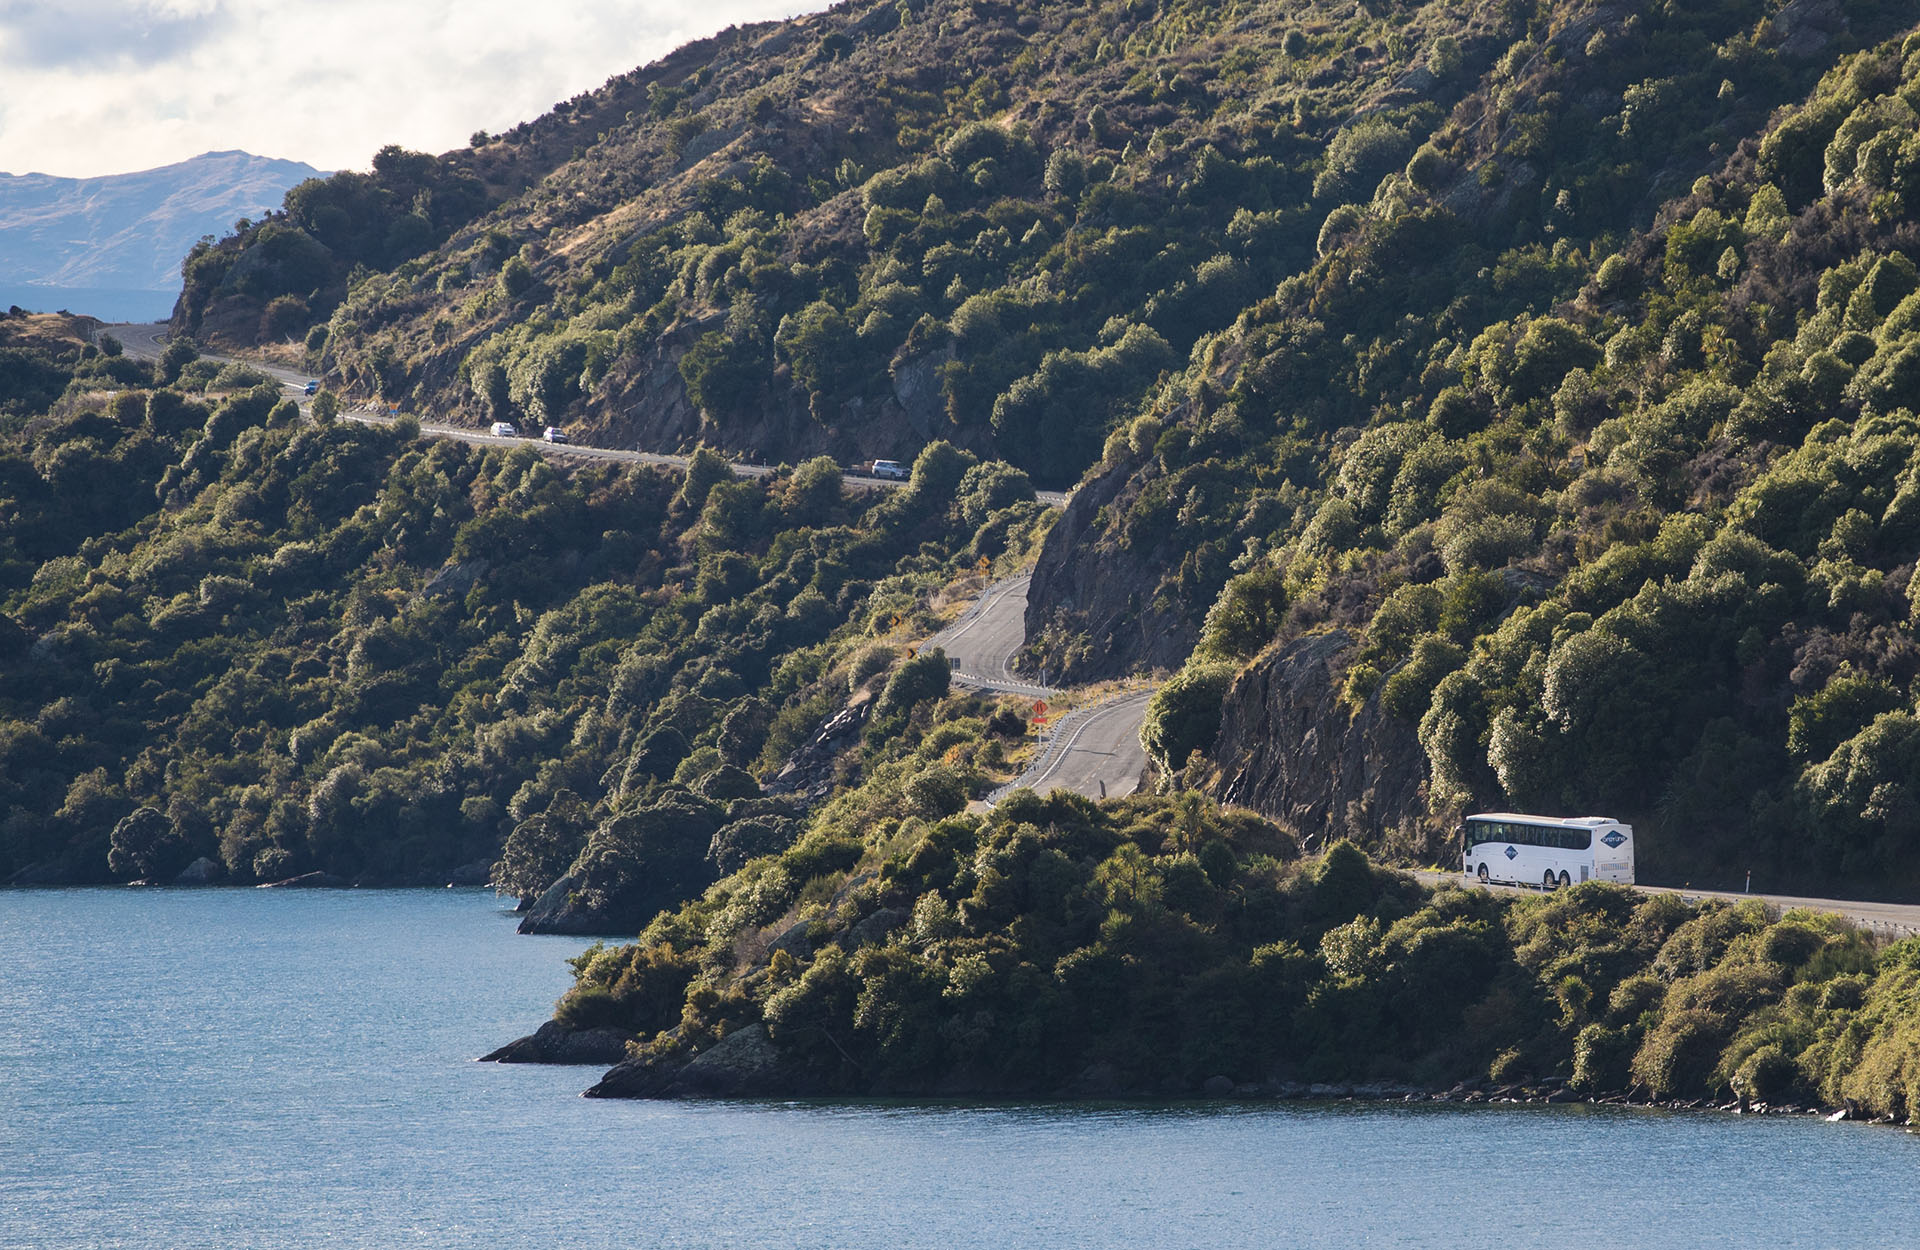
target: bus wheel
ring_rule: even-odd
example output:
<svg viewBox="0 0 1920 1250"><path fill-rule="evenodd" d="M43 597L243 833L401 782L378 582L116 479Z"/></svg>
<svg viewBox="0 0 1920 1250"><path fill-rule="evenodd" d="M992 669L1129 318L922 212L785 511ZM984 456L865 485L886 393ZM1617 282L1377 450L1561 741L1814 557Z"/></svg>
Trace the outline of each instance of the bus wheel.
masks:
<svg viewBox="0 0 1920 1250"><path fill-rule="evenodd" d="M1478 881L1483 885L1488 883L1490 878L1489 872L1487 867L1484 863L1478 866L1477 873Z"/></svg>
<svg viewBox="0 0 1920 1250"><path fill-rule="evenodd" d="M1560 888L1565 888L1569 887L1571 883L1569 874L1563 870L1559 875L1558 881Z"/></svg>
<svg viewBox="0 0 1920 1250"><path fill-rule="evenodd" d="M1544 875L1543 880L1543 889L1549 891L1555 890L1557 884L1555 876L1552 870L1547 870Z"/></svg>

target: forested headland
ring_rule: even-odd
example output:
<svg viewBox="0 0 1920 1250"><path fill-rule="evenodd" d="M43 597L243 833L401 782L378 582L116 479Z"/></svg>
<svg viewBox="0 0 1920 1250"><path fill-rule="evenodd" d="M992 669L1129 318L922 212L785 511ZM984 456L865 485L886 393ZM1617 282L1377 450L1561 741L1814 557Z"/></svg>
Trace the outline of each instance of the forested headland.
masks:
<svg viewBox="0 0 1920 1250"><path fill-rule="evenodd" d="M622 1034L662 1073L757 1024L779 1069L824 1089L1071 1084L1091 1068L1150 1083L1357 1069L1424 1081L1468 1073L1908 1109L1910 956L1805 918L1679 911L1596 888L1532 906L1416 894L1331 846L1344 838L1382 862L1447 862L1460 814L1493 808L1611 814L1636 825L1643 877L1911 898L1920 888L1920 652L1911 584L1920 534L1920 39L1904 6L1865 0L1450 5L1177 0L1023 6L975 0L857 0L797 21L730 29L453 153L380 152L370 170L302 184L279 211L193 251L169 356L154 366L51 329L0 348L0 871L19 881L167 879L200 860L220 879L493 880L572 925L650 926L642 943L589 960L562 1018ZM981 577L1034 563L1026 658L1064 682L1166 674L1146 724L1156 794L1103 806L1023 796L986 814L965 809L1015 772L1030 736L1014 705L950 689L938 655L908 653ZM444 419L566 425L587 442L694 453L691 472L577 466L348 423L310 424L248 368L197 359L189 337L297 362L342 394ZM834 462L911 461L913 483L885 497L846 493ZM729 455L783 465L769 480L731 481ZM1056 520L1033 486L1075 488Z"/></svg>

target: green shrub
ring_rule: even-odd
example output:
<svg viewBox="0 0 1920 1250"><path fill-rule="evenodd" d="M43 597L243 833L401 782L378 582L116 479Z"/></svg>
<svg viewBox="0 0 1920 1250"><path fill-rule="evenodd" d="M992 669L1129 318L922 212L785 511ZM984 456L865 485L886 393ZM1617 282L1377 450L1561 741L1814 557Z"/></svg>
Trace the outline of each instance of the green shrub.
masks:
<svg viewBox="0 0 1920 1250"><path fill-rule="evenodd" d="M1141 733L1141 742L1163 770L1177 773L1192 752L1210 750L1218 734L1225 694L1235 672L1233 664L1215 663L1186 666L1150 698Z"/></svg>
<svg viewBox="0 0 1920 1250"><path fill-rule="evenodd" d="M889 678L875 706L874 716L880 719L909 712L920 703L945 696L951 683L951 664L945 652L938 648L932 648L898 666Z"/></svg>

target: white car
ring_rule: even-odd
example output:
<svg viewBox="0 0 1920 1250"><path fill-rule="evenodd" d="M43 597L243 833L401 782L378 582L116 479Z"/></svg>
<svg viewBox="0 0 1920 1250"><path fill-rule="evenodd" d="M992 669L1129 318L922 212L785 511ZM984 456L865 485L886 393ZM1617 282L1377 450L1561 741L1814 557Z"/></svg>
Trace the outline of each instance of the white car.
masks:
<svg viewBox="0 0 1920 1250"><path fill-rule="evenodd" d="M570 439L563 429L553 426L546 426L542 437L547 443L564 445L570 443Z"/></svg>
<svg viewBox="0 0 1920 1250"><path fill-rule="evenodd" d="M513 422L499 421L493 423L490 427L489 432L493 437L519 437L519 430Z"/></svg>
<svg viewBox="0 0 1920 1250"><path fill-rule="evenodd" d="M896 480L907 480L910 476L909 470L899 462L891 460L875 460L872 466L872 475L877 478L882 478Z"/></svg>

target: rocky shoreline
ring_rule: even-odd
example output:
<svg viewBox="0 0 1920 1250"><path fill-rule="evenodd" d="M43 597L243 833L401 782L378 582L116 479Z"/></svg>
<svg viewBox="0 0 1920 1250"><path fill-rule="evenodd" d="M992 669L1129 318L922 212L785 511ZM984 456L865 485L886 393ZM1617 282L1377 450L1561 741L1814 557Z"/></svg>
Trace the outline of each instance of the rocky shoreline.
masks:
<svg viewBox="0 0 1920 1250"><path fill-rule="evenodd" d="M612 1028L570 1032L551 1020L534 1032L481 1057L480 1062L610 1066L582 1097L677 1100L843 1097L966 1098L1036 1098L1048 1101L1143 1101L1324 1102L1489 1105L1555 1105L1575 1103L1745 1115L1818 1117L1830 1122L1855 1121L1920 1130L1920 1121L1871 1116L1850 1101L1840 1106L1810 1106L1716 1099L1658 1100L1633 1091L1594 1095L1578 1093L1558 1079L1509 1083L1466 1079L1444 1089L1398 1082L1309 1082L1285 1079L1241 1083L1219 1074L1195 1085L1175 1079L1149 1086L1132 1082L1110 1064L1092 1064L1067 1086L1050 1091L1018 1089L960 1077L926 1087L874 1089L851 1095L795 1070L759 1023L740 1029L692 1059L626 1058L625 1035Z"/></svg>
<svg viewBox="0 0 1920 1250"><path fill-rule="evenodd" d="M202 856L176 874L117 882L92 879L72 871L71 867L54 864L35 864L21 870L0 883L0 888L64 888L119 885L138 887L205 887L275 889L377 889L476 888L490 886L493 860L479 860L442 871L425 872L402 878L367 876L351 878L324 871L312 871L281 879L261 882L233 881L220 863Z"/></svg>

